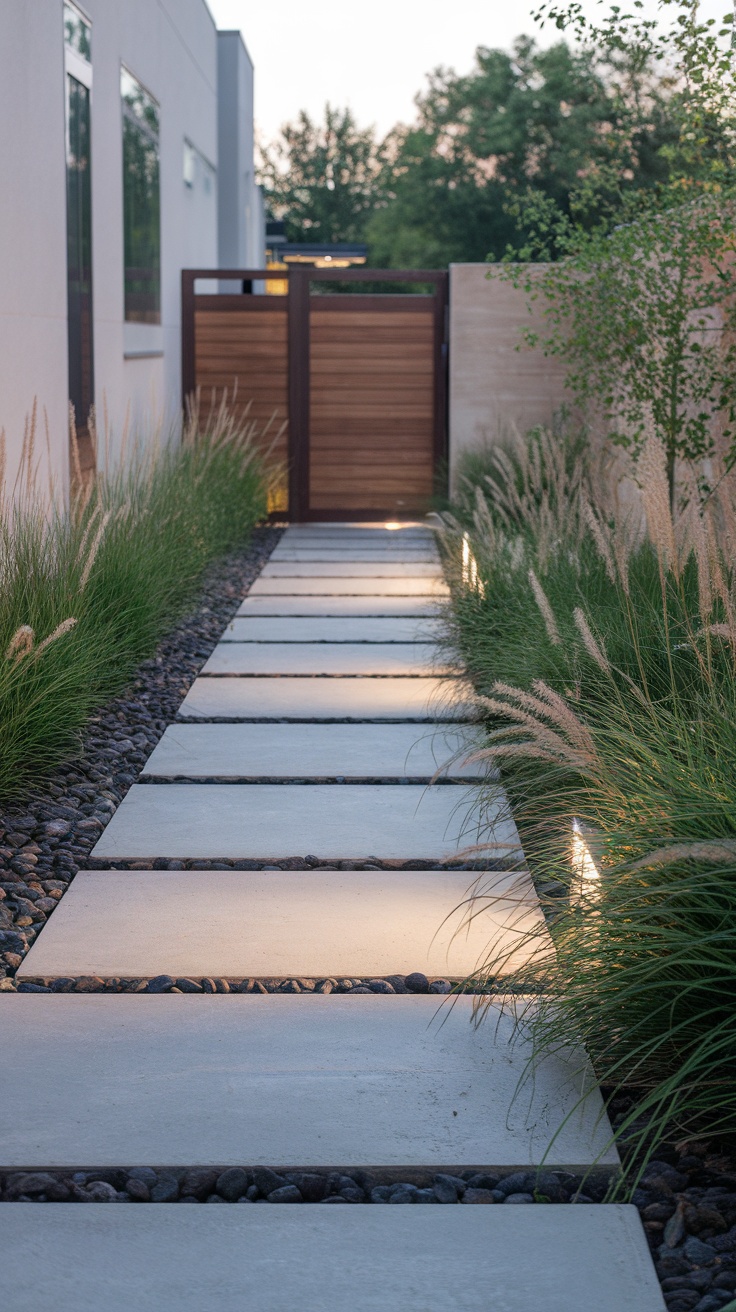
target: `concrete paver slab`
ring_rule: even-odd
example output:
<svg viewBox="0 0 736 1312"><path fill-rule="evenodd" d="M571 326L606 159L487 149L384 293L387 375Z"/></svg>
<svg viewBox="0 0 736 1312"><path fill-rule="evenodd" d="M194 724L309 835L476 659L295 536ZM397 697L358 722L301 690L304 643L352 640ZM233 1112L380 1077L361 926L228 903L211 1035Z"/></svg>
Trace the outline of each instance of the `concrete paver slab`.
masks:
<svg viewBox="0 0 736 1312"><path fill-rule="evenodd" d="M531 1052L524 1038L512 1043L514 1020L492 1004L480 1031L471 1026L472 998L461 996L439 1009L437 996L64 994L16 994L4 998L0 1014L0 1140L3 1168L72 1165L266 1163L272 1166L480 1166L514 1168L538 1164L547 1149L546 1166L577 1169L599 1157L612 1166L617 1160L599 1095L593 1093L579 1106L581 1088L590 1075L579 1052L557 1052L544 1061L520 1094L517 1086ZM532 1208L513 1209L517 1218Z"/></svg>
<svg viewBox="0 0 736 1312"><path fill-rule="evenodd" d="M282 675L327 676L363 675L368 676L411 676L453 672L439 656L434 645L417 643L367 644L262 643L258 644L220 642L202 668L202 675L249 675L278 676Z"/></svg>
<svg viewBox="0 0 736 1312"><path fill-rule="evenodd" d="M291 723L211 724L180 724L169 726L144 767L144 774L162 777L186 777L259 779L276 778L431 779L438 770L450 778L482 778L485 773L481 765L464 765L464 760L480 742L478 729L473 725L448 728L421 726L414 723L374 724L318 724Z"/></svg>
<svg viewBox="0 0 736 1312"><path fill-rule="evenodd" d="M221 641L243 642L318 643L419 643L439 640L442 634L442 625L437 620L402 617L241 617L232 621L223 633Z"/></svg>
<svg viewBox="0 0 736 1312"><path fill-rule="evenodd" d="M325 550L332 554L336 551L341 550L353 553L368 553L371 557L377 553L396 553L401 559L405 554L412 555L426 553L437 559L438 551L438 541L435 537L424 534L413 537L401 537L397 540L395 534L346 534L338 535L333 532L303 536L286 532L273 549L278 552L309 552Z"/></svg>
<svg viewBox="0 0 736 1312"><path fill-rule="evenodd" d="M413 596L309 596L256 596L248 595L239 607L238 616L301 617L406 617L429 618L436 617L442 612L443 602L419 595Z"/></svg>
<svg viewBox="0 0 736 1312"><path fill-rule="evenodd" d="M297 537L284 536L273 550L280 552L325 552L330 559L339 552L346 552L358 556L365 554L368 559L394 554L400 559L428 555L434 560L438 559L438 545L434 539L425 537L405 539L398 541L391 535L381 538L374 536L332 535Z"/></svg>
<svg viewBox="0 0 736 1312"><path fill-rule="evenodd" d="M446 680L427 678L361 678L319 679L284 676L278 679L229 679L201 677L195 680L180 708L182 718L266 719L287 720L419 720L472 719L475 712L472 691L459 680Z"/></svg>
<svg viewBox="0 0 736 1312"><path fill-rule="evenodd" d="M436 541L425 537L398 541L391 537L381 539L374 536L370 538L332 535L318 537L312 536L291 538L286 534L275 547L273 552L306 553L325 552L330 559L336 554L343 552L372 559L377 556L381 557L395 555L401 560L418 556L428 555L432 559L438 559L438 547Z"/></svg>
<svg viewBox="0 0 736 1312"><path fill-rule="evenodd" d="M411 522L407 521L400 524L391 521L392 527L388 527L386 522L379 521L371 522L329 522L325 521L289 525L283 534L284 538L293 538L299 536L355 536L368 539L377 539L386 538L395 542L415 537L433 540L435 535L433 530L425 523L417 521Z"/></svg>
<svg viewBox="0 0 736 1312"><path fill-rule="evenodd" d="M436 563L439 559L437 551L427 547L420 547L412 549L407 546L396 548L389 546L346 547L341 545L305 546L287 546L277 546L268 558L271 563L284 561L293 562L328 562L338 560L356 562L384 564L389 562L400 563L410 566L414 562Z"/></svg>
<svg viewBox="0 0 736 1312"><path fill-rule="evenodd" d="M528 873L491 873L479 877L468 871L130 871L79 872L18 970L18 979L86 976L133 978L171 976L248 978L357 976L370 978L421 971L431 977L468 978L491 951L503 955L505 972L528 961L529 949L519 945L523 934L544 929L544 920ZM472 921L467 923L467 897L471 886L477 894ZM217 934L202 933L205 925L217 925Z"/></svg>
<svg viewBox="0 0 736 1312"><path fill-rule="evenodd" d="M325 861L356 859L450 860L463 847L478 841L478 830L470 795L461 785L438 785L430 789L422 785L344 784L170 784L133 785L91 852L92 859L280 859L313 855ZM498 860L519 858L520 850L518 835L503 794L499 791L487 818L494 828L495 856Z"/></svg>
<svg viewBox="0 0 736 1312"><path fill-rule="evenodd" d="M249 596L269 596L346 595L383 597L397 596L425 596L438 597L450 595L447 586L441 579L408 576L396 578L326 577L265 577L260 576L251 587Z"/></svg>
<svg viewBox="0 0 736 1312"><path fill-rule="evenodd" d="M430 562L402 563L390 562L367 562L336 560L319 562L270 562L264 566L259 577L263 579L284 578L307 578L311 579L332 578L402 578L409 576L414 578L442 579L442 569L438 563Z"/></svg>
<svg viewBox="0 0 736 1312"><path fill-rule="evenodd" d="M489 1290L498 1312L531 1312L543 1294L544 1312L665 1312L639 1216L631 1205L522 1208L302 1207L185 1207L165 1203L149 1209L47 1204L37 1208L5 1206L0 1213L4 1294L13 1312L139 1312L285 1312L379 1312L390 1309L413 1312L489 1312Z"/></svg>

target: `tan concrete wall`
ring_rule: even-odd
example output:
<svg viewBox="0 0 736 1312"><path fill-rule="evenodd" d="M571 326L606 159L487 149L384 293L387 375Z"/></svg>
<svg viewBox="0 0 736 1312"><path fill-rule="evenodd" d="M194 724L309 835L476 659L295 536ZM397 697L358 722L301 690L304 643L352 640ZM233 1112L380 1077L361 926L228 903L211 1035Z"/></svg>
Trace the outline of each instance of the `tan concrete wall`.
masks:
<svg viewBox="0 0 736 1312"><path fill-rule="evenodd" d="M521 334L525 327L543 327L542 313L530 314L525 293L502 280L487 264L450 265L449 441L451 478L461 452L500 440L513 426L524 431L537 424L550 424L556 411L566 398L564 386L565 366L558 358L545 358L541 349L528 347Z"/></svg>

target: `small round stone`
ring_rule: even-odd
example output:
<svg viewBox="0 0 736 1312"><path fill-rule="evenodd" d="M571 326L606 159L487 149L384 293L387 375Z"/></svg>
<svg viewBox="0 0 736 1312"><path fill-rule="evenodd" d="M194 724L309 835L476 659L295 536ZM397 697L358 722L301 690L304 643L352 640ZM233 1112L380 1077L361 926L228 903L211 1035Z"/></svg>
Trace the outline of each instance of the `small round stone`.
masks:
<svg viewBox="0 0 736 1312"><path fill-rule="evenodd" d="M302 1196L298 1188L294 1185L290 1184L286 1184L267 1195L269 1203L300 1203L303 1201Z"/></svg>

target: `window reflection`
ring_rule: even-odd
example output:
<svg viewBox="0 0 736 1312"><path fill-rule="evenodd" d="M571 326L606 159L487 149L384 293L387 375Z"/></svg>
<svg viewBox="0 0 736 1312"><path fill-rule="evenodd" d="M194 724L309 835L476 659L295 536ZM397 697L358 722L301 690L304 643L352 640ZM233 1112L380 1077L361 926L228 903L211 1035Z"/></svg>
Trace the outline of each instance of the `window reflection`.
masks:
<svg viewBox="0 0 736 1312"><path fill-rule="evenodd" d="M79 429L84 429L94 398L92 344L91 170L90 163L90 90L69 74L67 80L67 268L69 340L69 394Z"/></svg>
<svg viewBox="0 0 736 1312"><path fill-rule="evenodd" d="M124 273L125 321L160 324L160 190L159 107L156 101L124 67L121 71L121 88L123 123Z"/></svg>
<svg viewBox="0 0 736 1312"><path fill-rule="evenodd" d="M76 7L65 0L63 11L65 42L68 48L72 50L87 62L91 62L91 26Z"/></svg>

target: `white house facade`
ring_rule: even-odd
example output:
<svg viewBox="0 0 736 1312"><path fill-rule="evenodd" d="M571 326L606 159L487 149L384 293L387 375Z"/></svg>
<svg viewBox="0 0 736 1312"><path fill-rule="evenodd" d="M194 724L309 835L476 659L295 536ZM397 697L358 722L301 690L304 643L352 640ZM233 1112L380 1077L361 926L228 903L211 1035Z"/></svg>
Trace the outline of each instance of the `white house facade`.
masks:
<svg viewBox="0 0 736 1312"><path fill-rule="evenodd" d="M86 434L90 407L95 406L98 433L106 425L113 454L126 424L140 438L176 423L180 413L180 275L182 267L262 266L264 256L263 206L253 167L253 68L239 32L218 32L203 0L33 0L4 0L2 7L3 78L0 89L4 135L0 197L0 428L5 430L10 481L18 467L25 425L35 399L40 422L39 456L61 494L69 487L68 413L71 400L82 439L83 459L94 459ZM45 452L44 415L49 428L48 457Z"/></svg>

